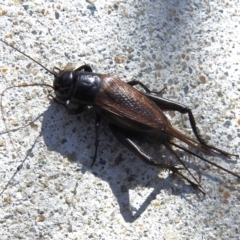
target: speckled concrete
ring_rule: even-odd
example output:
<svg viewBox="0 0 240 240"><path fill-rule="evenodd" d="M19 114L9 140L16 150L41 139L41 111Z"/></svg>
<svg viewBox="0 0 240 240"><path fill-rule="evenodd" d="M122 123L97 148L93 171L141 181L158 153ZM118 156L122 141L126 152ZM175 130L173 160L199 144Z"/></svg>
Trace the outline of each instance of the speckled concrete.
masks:
<svg viewBox="0 0 240 240"><path fill-rule="evenodd" d="M90 110L78 116L72 116L62 107L47 98L50 89L41 87L11 88L4 94L3 108L7 129L0 118L0 191L2 191L23 159L27 158L22 168L10 182L0 199L0 235L2 240L11 239L174 239L240 239L240 182L229 174L219 171L180 151L176 151L194 170L195 177L202 171L202 185L207 193L205 197L196 195L194 190L183 181L144 163L123 147L111 134L106 123L101 124L99 153L97 161L93 168L89 167L94 151L94 113ZM236 154L240 154L240 102L239 98L240 86L240 1L173 1L161 0L140 1L110 0L106 1L98 0L45 1L39 0L26 2L5 0L0 7L0 37L33 57L49 68L71 66L76 67L86 63L90 64L95 72L110 73L126 81L138 79L155 91L167 86L163 96L191 107L203 137L214 145ZM1 93L7 87L18 84L43 83L52 84L52 76L28 59L0 42ZM176 113L167 114L174 125L186 133L191 133L187 118ZM218 158L208 157L212 161L216 162L227 168L240 173L240 162ZM158 156L159 160L173 161L174 157L164 150L146 145L149 152Z"/></svg>

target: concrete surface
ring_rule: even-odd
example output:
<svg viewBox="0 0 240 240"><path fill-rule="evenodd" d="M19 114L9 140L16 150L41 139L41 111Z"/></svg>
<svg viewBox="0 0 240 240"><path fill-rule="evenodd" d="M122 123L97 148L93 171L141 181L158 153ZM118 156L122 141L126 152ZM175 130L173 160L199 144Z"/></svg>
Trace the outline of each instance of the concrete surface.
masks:
<svg viewBox="0 0 240 240"><path fill-rule="evenodd" d="M122 146L110 132L106 123L101 124L99 153L97 163L89 168L94 151L94 114L91 109L78 116L71 116L63 107L48 99L49 88L43 87L27 87L25 88L11 88L4 94L2 103L7 129L0 117L0 191L2 191L23 159L27 157L26 161L10 182L0 197L0 235L2 240L9 239L240 239L240 182L235 177L218 170L179 150L177 152L193 171L196 178L202 172L202 185L206 192L206 197L198 195L186 182L145 164ZM239 99L240 83L240 1L202 1L166 0L138 1L114 0L30 1L6 0L0 4L0 37L28 54L50 69L54 67L76 67L86 63L90 64L95 72L112 74L119 77L124 81L138 79L155 91L167 86L163 96L191 107L203 137L210 143L234 154L240 154L240 103ZM20 84L41 83L52 84L53 77L37 64L0 42L1 93L7 87ZM191 130L186 117L175 113L168 114L174 126L191 135ZM162 148L145 145L150 154L157 155L160 161L174 161L174 157ZM227 168L240 173L240 162L207 156L207 158Z"/></svg>

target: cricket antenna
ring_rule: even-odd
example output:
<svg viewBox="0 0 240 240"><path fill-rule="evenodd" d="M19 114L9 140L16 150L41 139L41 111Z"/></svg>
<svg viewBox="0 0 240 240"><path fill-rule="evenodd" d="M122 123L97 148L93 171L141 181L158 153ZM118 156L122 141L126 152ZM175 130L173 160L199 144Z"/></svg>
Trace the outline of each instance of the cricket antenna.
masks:
<svg viewBox="0 0 240 240"><path fill-rule="evenodd" d="M4 43L13 49L17 51L33 61L37 64L39 65L44 69L56 77L57 77L57 74L55 72L51 71L40 63L28 55L16 48L5 41L0 39L0 41Z"/></svg>

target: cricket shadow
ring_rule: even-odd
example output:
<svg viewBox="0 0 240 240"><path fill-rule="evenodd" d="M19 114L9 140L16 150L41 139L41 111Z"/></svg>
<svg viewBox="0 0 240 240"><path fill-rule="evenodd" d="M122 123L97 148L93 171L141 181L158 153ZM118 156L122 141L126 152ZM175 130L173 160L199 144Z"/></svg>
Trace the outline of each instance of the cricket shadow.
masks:
<svg viewBox="0 0 240 240"><path fill-rule="evenodd" d="M174 179L171 174L164 178L159 176L160 170L158 167L148 165L142 161L123 146L115 139L110 130L107 123L103 121L100 128L99 137L100 142L97 160L94 165L90 167L94 153L95 147L95 126L94 128L95 116L94 111L88 110L81 114L73 116L69 114L67 110L56 104L51 104L47 110L43 113L43 117L41 133L45 143L49 150L54 151L68 158L69 162L81 164L81 173L90 172L99 178L108 183L119 205L120 211L123 217L126 222L134 222L148 207L158 194L168 191L172 194L184 196L186 184L180 184L180 188L172 183ZM132 203L130 192L133 192L134 198L138 197L139 201ZM195 190L188 186L187 192L195 194ZM140 187L144 193L139 197L140 192L135 190ZM172 158L168 156L166 159ZM161 156L158 157L161 161Z"/></svg>

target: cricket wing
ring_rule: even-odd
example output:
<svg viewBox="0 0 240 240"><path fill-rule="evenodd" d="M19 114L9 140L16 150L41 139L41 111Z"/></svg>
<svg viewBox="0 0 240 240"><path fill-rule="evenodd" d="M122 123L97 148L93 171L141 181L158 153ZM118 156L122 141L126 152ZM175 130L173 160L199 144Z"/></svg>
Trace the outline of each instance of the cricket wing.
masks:
<svg viewBox="0 0 240 240"><path fill-rule="evenodd" d="M152 100L145 96L145 95L126 83L125 83L117 78L107 75L101 75L101 86L98 94L95 99L94 107L100 111L100 112L104 112L103 116L110 122L114 121L116 125L116 118L123 123L119 125L121 125L127 122L132 124L136 124L153 129L154 128L161 130L164 130L168 124L170 124L168 120L161 110Z"/></svg>

